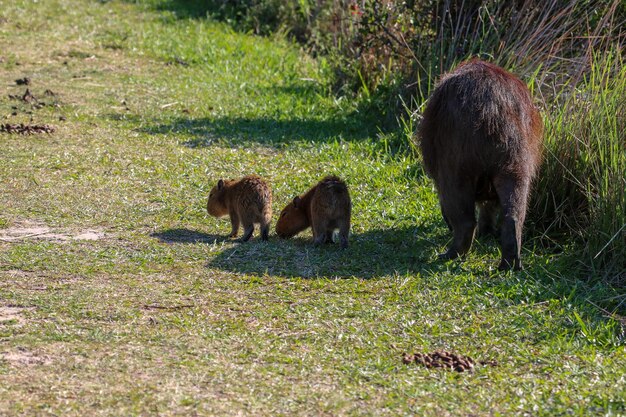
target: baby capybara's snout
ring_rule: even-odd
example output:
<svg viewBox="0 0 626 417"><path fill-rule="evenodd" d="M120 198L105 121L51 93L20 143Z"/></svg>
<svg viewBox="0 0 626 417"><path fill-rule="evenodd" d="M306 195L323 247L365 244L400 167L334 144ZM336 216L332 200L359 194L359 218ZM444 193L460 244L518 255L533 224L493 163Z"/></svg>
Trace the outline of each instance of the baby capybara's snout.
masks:
<svg viewBox="0 0 626 417"><path fill-rule="evenodd" d="M301 198L297 197L293 201L282 210L279 218L276 224L276 233L281 238L290 238L309 227L310 224L305 211L303 208L298 206Z"/></svg>

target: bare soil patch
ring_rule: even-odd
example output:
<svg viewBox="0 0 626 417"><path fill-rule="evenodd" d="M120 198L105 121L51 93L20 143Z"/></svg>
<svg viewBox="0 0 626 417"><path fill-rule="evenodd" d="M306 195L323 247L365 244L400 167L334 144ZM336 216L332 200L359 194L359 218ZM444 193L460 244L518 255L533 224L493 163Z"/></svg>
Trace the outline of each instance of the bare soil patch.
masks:
<svg viewBox="0 0 626 417"><path fill-rule="evenodd" d="M9 228L0 229L0 242L17 242L29 239L39 239L56 241L88 240L93 241L102 239L105 235L103 231L96 229L88 229L70 232L53 229L41 223L34 221L22 221Z"/></svg>
<svg viewBox="0 0 626 417"><path fill-rule="evenodd" d="M17 289L29 291L53 291L75 283L81 281L81 277L74 275L59 275L42 272L20 270L18 269L11 269L9 270L0 270L0 289L5 288L9 288L13 290Z"/></svg>
<svg viewBox="0 0 626 417"><path fill-rule="evenodd" d="M3 324L7 322L12 322L14 321L20 324L24 323L24 319L22 315L23 312L35 309L32 307L27 307L11 305L7 305L5 306L0 306L0 324Z"/></svg>
<svg viewBox="0 0 626 417"><path fill-rule="evenodd" d="M50 357L46 356L41 356L29 351L24 348L17 348L17 351L8 352L4 352L0 353L0 360L3 360L9 362L9 364L16 366L31 365L44 365L49 364L52 362Z"/></svg>

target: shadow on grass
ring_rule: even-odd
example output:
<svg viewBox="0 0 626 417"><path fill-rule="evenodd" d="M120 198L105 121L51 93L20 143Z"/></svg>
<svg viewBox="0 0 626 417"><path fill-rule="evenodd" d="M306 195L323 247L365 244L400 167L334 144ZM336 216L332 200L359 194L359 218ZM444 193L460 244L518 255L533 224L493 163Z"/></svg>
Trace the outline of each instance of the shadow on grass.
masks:
<svg viewBox="0 0 626 417"><path fill-rule="evenodd" d="M247 144L254 143L269 146L285 144L295 141L332 142L339 139L347 141L358 141L368 139L375 128L351 117L326 120L320 119L277 119L265 117L257 118L228 117L216 118L197 118L177 117L171 121L140 128L139 131L150 134L181 134L193 136L182 144L188 147L197 148L210 146L219 141L226 141L231 144Z"/></svg>
<svg viewBox="0 0 626 417"><path fill-rule="evenodd" d="M268 243L256 238L248 244L241 244L228 248L209 261L206 267L244 274L284 276L290 278L346 278L375 279L394 275L419 274L427 280L432 276L445 274L444 282L459 286L457 276L465 274L469 292L488 293L515 303L539 303L568 299L582 310L587 310L586 316L603 323L605 318L599 316L593 304L607 306L607 298L614 294L608 289L589 288L585 282L560 272L571 270L572 266L567 259L553 254L531 253L527 250L523 255L526 269L519 272L497 272L500 256L498 239L491 237L477 239L467 259L447 261L439 260L437 254L443 251L451 235L442 223L375 230L351 235L349 248L343 251L337 243L318 247L313 246L310 234L283 241L272 234ZM623 313L624 308L616 308Z"/></svg>
<svg viewBox="0 0 626 417"><path fill-rule="evenodd" d="M226 236L220 235L209 234L184 228L180 228L176 229L170 229L159 232L152 233L151 236L156 238L165 243L171 244L178 243L192 244L203 243L210 243L226 241L228 239Z"/></svg>
<svg viewBox="0 0 626 417"><path fill-rule="evenodd" d="M231 2L220 0L157 0L149 3L152 8L159 11L169 11L175 13L176 19L194 19L205 18L208 16L214 16L218 18L223 18L224 20L236 18L236 12L243 7L229 4ZM135 0L127 0L128 2L135 3Z"/></svg>
<svg viewBox="0 0 626 417"><path fill-rule="evenodd" d="M198 19L209 18L226 23L235 30L246 32L252 31L256 34L262 34L266 35L278 29L280 25L279 8L276 4L256 4L256 8L263 6L261 21L253 16L255 12L250 15L251 5L259 2L221 0L152 0L147 3L153 10L171 12L175 20L188 19ZM126 0L126 2L134 3L138 0ZM300 40L305 41L304 37L300 34ZM304 30L301 28L296 35ZM99 0L102 2L107 0Z"/></svg>
<svg viewBox="0 0 626 417"><path fill-rule="evenodd" d="M234 242L207 263L206 267L242 274L282 276L287 278L324 279L378 279L394 275L419 274L426 280L439 276L433 285L467 286L466 291L487 294L515 304L539 304L564 299L598 330L605 326L616 326L614 333L599 332L602 334L614 334L619 342L619 324L598 310L598 306L623 315L626 307L618 304L624 297L617 297L611 288L590 287L585 282L561 272L572 270L566 258L548 254L533 254L526 251L524 257L526 269L520 272L500 272L496 270L499 260L498 241L492 237L476 240L468 260L439 261L437 254L445 248L450 234L441 224L375 230L351 235L349 248L343 251L337 243L318 247L313 246L310 233L288 240L281 239L271 234L269 242L261 241L257 233L248 243ZM197 244L230 241L229 237L180 228L164 230L150 235L168 244ZM600 339L594 343L602 345L618 343L611 339ZM573 322L563 326L576 328L577 324Z"/></svg>
<svg viewBox="0 0 626 417"><path fill-rule="evenodd" d="M286 240L279 239L276 235L270 235L270 242L262 242L257 239L248 244L241 244L228 249L218 255L208 263L207 267L225 270L230 272L261 275L267 274L292 278L352 278L373 279L391 275L421 272L433 273L449 267L441 263L433 263L436 249L432 242L419 238L424 235L431 235L433 231L424 231L421 226L391 229L376 230L350 235L349 248L342 250L338 243L315 247L310 234Z"/></svg>

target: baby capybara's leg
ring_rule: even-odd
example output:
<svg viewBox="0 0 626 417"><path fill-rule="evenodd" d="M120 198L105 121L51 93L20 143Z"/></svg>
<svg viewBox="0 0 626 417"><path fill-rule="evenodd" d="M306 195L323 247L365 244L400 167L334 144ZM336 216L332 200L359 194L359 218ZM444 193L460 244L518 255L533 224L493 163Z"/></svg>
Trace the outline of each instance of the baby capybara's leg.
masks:
<svg viewBox="0 0 626 417"><path fill-rule="evenodd" d="M473 190L470 186L464 187L449 187L442 193L440 198L442 209L453 231L453 242L445 253L439 256L443 259L453 259L464 255L469 251L473 239L476 226L475 213L475 203Z"/></svg>
<svg viewBox="0 0 626 417"><path fill-rule="evenodd" d="M234 211L229 212L231 223L232 229L230 234L229 237L233 238L237 236L239 228L240 222L238 214Z"/></svg>
<svg viewBox="0 0 626 417"><path fill-rule="evenodd" d="M252 222L247 224L247 222L243 224L244 230L244 234L242 237L241 241L243 242L247 242L251 237L253 233L254 229L254 225Z"/></svg>
<svg viewBox="0 0 626 417"><path fill-rule="evenodd" d="M488 201L485 201L478 204L478 229L477 233L479 237L484 237L490 235L496 235L496 224L497 214L499 210L499 205L497 201L492 200Z"/></svg>
<svg viewBox="0 0 626 417"><path fill-rule="evenodd" d="M326 238L326 232L328 228L328 222L326 219L313 217L311 220L311 224L314 240L314 245L318 246L324 243Z"/></svg>
<svg viewBox="0 0 626 417"><path fill-rule="evenodd" d="M269 238L270 223L269 222L267 223L261 223L260 227L261 235L261 239L268 242Z"/></svg>
<svg viewBox="0 0 626 417"><path fill-rule="evenodd" d="M529 180L524 178L515 178L503 176L494 178L494 185L499 197L502 210L501 243L502 258L498 270L507 270L512 268L515 270L521 270L522 266L520 257L522 230L525 218L528 192L529 190Z"/></svg>
<svg viewBox="0 0 626 417"><path fill-rule="evenodd" d="M348 219L344 219L339 222L339 236L341 248L346 249L348 246L348 240L350 225L350 220Z"/></svg>

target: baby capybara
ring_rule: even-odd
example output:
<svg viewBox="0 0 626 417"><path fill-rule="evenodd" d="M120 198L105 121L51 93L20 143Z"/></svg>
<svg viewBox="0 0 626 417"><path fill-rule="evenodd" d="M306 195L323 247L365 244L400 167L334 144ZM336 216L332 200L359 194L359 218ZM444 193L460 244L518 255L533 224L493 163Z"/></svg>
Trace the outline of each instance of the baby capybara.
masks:
<svg viewBox="0 0 626 417"><path fill-rule="evenodd" d="M333 242L332 237L335 229L339 229L339 236L342 248L346 248L348 244L348 236L350 227L351 201L346 183L336 176L327 176L302 196L297 196L282 211L276 225L276 233L283 238L290 238L311 226L315 245Z"/></svg>
<svg viewBox="0 0 626 417"><path fill-rule="evenodd" d="M250 175L237 180L226 180L220 179L210 192L207 203L207 212L214 217L223 217L229 214L232 226L232 231L229 237L236 237L241 223L244 229L243 242L248 241L253 234L255 222L260 224L261 236L262 240L268 240L269 231L272 213L272 192L268 184L260 176Z"/></svg>
<svg viewBox="0 0 626 417"><path fill-rule="evenodd" d="M445 259L452 259L467 253L473 240L476 224L475 208L478 208L479 235L490 232L495 228L495 216L500 212L502 258L498 269L521 269L520 257L522 228L524 223L530 186L540 164L543 123L526 85L517 77L495 65L477 60L471 60L460 65L453 71L443 77L428 101L420 127L420 145L426 171L433 179L437 189L443 216L453 233L453 240L447 252L439 256Z"/></svg>

